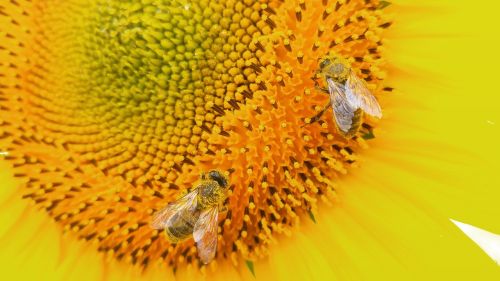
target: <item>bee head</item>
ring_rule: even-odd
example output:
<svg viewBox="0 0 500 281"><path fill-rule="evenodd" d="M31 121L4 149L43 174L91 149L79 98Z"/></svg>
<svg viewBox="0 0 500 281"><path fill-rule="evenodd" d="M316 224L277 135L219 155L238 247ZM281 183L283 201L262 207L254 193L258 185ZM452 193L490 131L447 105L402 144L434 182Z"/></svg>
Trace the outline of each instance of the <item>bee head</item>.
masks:
<svg viewBox="0 0 500 281"><path fill-rule="evenodd" d="M331 64L331 62L329 58L324 58L326 59L322 59L319 65L320 69L322 70L326 68L327 66Z"/></svg>
<svg viewBox="0 0 500 281"><path fill-rule="evenodd" d="M209 179L216 181L221 187L226 188L227 188L228 184L228 178L221 172L217 170L210 170L207 175Z"/></svg>

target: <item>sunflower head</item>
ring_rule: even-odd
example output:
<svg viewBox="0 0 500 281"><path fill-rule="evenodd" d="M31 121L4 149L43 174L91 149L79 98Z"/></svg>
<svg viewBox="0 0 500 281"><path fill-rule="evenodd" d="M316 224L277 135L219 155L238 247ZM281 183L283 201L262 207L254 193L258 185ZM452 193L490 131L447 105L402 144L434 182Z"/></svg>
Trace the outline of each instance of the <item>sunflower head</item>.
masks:
<svg viewBox="0 0 500 281"><path fill-rule="evenodd" d="M328 100L327 96L316 90L311 76L318 70L344 76L348 64L365 81L377 97L385 92L381 33L391 24L378 9L379 1L350 0L346 1L253 1L249 0L191 1L86 1L84 5L78 1L19 1L7 4L8 27L18 31L9 36L9 52L1 52L2 69L8 68L14 74L0 77L3 92L13 93L0 100L2 111L0 147L7 150L16 176L24 179L23 197L36 203L67 232L74 232L76 237L97 244L97 250L124 261L146 267L155 261L175 267L189 265L202 268L192 239L178 244L169 243L162 233L149 227L152 213L174 201L197 181L202 172L210 171L207 176L227 187L227 212L221 215L217 231L217 252L215 260L228 260L236 265L245 259L257 259L268 256L268 248L284 235L290 235L303 217L317 212L318 201L329 203L336 200L337 188L336 180L357 163L357 150L366 146L365 137L372 138L376 120L364 119L362 129L351 139L345 139L336 131L331 112L326 112L319 122L303 128L304 120L318 113ZM14 18L18 13L17 2L23 2L23 29Z"/></svg>

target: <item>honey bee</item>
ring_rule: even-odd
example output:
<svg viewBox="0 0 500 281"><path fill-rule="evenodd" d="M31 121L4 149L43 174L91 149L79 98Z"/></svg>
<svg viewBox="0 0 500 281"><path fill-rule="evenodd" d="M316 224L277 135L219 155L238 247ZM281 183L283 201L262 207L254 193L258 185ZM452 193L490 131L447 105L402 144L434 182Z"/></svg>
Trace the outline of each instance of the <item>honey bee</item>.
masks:
<svg viewBox="0 0 500 281"><path fill-rule="evenodd" d="M326 88L319 88L324 92L329 94L330 100L323 110L311 119L308 124L318 121L322 114L331 106L333 109L334 121L339 131L344 137L349 138L353 136L358 130L362 122L363 112L378 118L382 117L381 109L376 99L370 92L363 81L356 75L348 62L344 59L338 56L330 54L321 59L315 77L320 76L326 84Z"/></svg>
<svg viewBox="0 0 500 281"><path fill-rule="evenodd" d="M219 210L227 196L226 195L228 187L228 177L220 171L216 170L211 170L206 174L202 174L198 183L194 186L193 190L176 201L171 203L153 215L151 226L155 229L164 229L168 240L172 243L178 243L187 239L192 235L197 246L199 257L204 264L208 263L215 257L217 246L218 218Z"/></svg>

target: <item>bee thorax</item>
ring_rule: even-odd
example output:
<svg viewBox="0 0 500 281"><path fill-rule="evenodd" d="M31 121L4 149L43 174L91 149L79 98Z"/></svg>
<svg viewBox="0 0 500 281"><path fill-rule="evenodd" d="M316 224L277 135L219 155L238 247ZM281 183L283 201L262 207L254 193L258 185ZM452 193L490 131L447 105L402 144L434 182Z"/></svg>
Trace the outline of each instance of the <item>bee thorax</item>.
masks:
<svg viewBox="0 0 500 281"><path fill-rule="evenodd" d="M339 63L336 63L332 65L330 69L331 69L332 73L336 75L339 75L343 73L345 68L343 64Z"/></svg>
<svg viewBox="0 0 500 281"><path fill-rule="evenodd" d="M216 206L224 199L224 190L217 182L213 181L207 181L202 183L199 188L199 192L197 200L198 200L198 205L200 209L205 209Z"/></svg>

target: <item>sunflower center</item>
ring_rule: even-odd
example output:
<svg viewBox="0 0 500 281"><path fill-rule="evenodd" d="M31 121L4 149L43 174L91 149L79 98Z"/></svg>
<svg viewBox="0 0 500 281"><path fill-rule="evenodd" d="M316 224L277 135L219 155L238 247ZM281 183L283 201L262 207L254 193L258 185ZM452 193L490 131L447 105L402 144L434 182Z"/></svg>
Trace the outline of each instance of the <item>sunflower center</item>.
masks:
<svg viewBox="0 0 500 281"><path fill-rule="evenodd" d="M228 211L220 214L216 259L229 259L237 265L241 259L266 257L268 246L282 234L289 234L300 218L317 212L317 200L328 202L335 198L335 180L356 163L355 149L366 146L365 139L373 137L374 119L364 119L361 130L350 140L338 135L329 110L319 122L303 127L305 119L315 115L328 100L328 96L316 90L311 78L319 67L318 61L331 51L343 56L366 82L376 96L391 88L383 88L382 30L390 25L380 11L378 1L303 1L208 1L104 1L18 1L6 4L2 13L11 19L0 31L9 40L0 42L0 57L5 63L0 64L1 73L15 74L0 76L2 115L0 149L10 152L6 158L13 164L17 177L25 179L24 198L29 198L44 208L51 217L82 239L96 242L100 251L145 267L152 261L160 260L174 267L188 263L201 266L193 240L171 245L160 232L150 228L149 223L154 212L177 198L195 183L201 172L218 169L230 172Z"/></svg>
<svg viewBox="0 0 500 281"><path fill-rule="evenodd" d="M245 97L242 93L250 89L252 82L247 76L255 72L247 66L255 59L255 54L249 51L247 46L253 36L262 32L257 26L260 20L260 5L252 2L216 1L147 1L143 4L132 1L93 1L80 17L83 24L69 26L73 33L67 36L81 36L86 39L66 38L81 44L75 44L69 64L78 65L78 71L68 81L73 85L82 85L71 92L61 93L79 97L73 110L78 119L86 117L88 126L98 125L101 129L99 140L104 146L96 152L94 139L91 146L82 145L82 141L66 143L69 150L75 150L86 155L89 160L96 161L99 168L113 175L121 175L129 182L141 184L154 180L174 181L186 162L191 162L191 158L210 149L206 140L217 119L232 103L244 103Z"/></svg>

